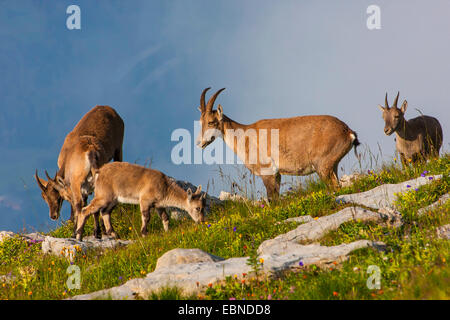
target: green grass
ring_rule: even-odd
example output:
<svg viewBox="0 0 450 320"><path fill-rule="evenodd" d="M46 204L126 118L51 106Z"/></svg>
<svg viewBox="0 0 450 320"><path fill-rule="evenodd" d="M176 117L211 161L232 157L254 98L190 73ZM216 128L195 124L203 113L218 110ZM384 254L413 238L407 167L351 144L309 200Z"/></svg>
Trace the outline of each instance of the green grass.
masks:
<svg viewBox="0 0 450 320"><path fill-rule="evenodd" d="M191 220L170 221L170 230L165 233L158 215L153 214L149 224L149 234L144 238L138 236L141 222L139 207L130 205L119 206L112 214L112 223L122 239L134 239L134 243L126 247L101 251L93 250L84 254L78 254L74 262L81 270L81 289L68 291L66 284L68 277L66 270L70 264L68 259L41 254L40 244L29 244L18 238L7 239L0 244L0 275L16 276L14 281L3 282L0 277L0 299L61 299L119 285L132 278L143 277L154 270L158 258L167 251L176 248L198 248L224 258L248 256L257 264L256 250L261 242L293 229L297 223L275 223L289 218L308 214L315 217L331 214L345 207L334 200L336 195L365 191L384 183L396 183L417 177L426 171L427 175L444 174L444 178L398 196L397 205L405 222L401 228L393 229L370 223L346 223L320 240L322 245L334 245L364 239L383 241L387 246L383 253L373 249L361 249L352 253L347 261L329 265L325 268L311 267L300 267L294 272L285 272L271 278L245 276L245 281L230 278L221 283L213 284L197 296L184 297L178 288L166 288L145 298L152 299L326 299L448 299L450 295L448 260L450 259L448 240L435 239L435 227L450 223L450 202L422 216L417 215L418 209L431 203L450 190L450 154L418 166L402 169L398 163L385 164L380 170L366 174L352 186L336 190L328 189L324 183L311 181L284 194L277 203L267 205L228 201L212 208L206 223L198 225ZM371 290L366 287L368 265L377 265L381 271L381 290ZM70 237L73 228L70 222L48 234L57 237ZM92 234L92 218L85 228L85 234Z"/></svg>

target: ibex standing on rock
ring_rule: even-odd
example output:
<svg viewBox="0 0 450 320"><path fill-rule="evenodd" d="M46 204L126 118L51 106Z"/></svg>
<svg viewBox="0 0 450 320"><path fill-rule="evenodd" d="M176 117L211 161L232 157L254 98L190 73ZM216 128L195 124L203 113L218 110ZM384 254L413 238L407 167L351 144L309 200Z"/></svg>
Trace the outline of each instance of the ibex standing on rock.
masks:
<svg viewBox="0 0 450 320"><path fill-rule="evenodd" d="M169 223L168 216L165 210L166 207L175 207L181 209L186 210L195 222L204 222L205 194L201 194L201 187L200 185L194 193L189 189L185 191L160 171L147 168L139 165L122 162L109 163L105 165L97 171L94 177L95 196L88 206L83 209L78 220L77 229L77 240L82 240L84 226L86 219L89 215L101 213L107 234L118 237L114 231L110 221L110 214L114 208L118 203L139 204L142 216L142 220L141 233L144 237L147 233L147 227L150 217L150 209L155 208L162 220L165 231L167 231Z"/></svg>
<svg viewBox="0 0 450 320"><path fill-rule="evenodd" d="M392 107L389 107L387 93L385 97L385 107L378 105L383 113L382 116L385 122L384 133L389 136L395 132L396 134L396 149L400 155L403 166L408 162L416 162L420 160L425 160L433 156L437 157L443 141L443 132L440 123L436 118L424 115L419 116L413 119L407 120L403 117L408 105L406 99L402 104L401 108L397 108L399 91Z"/></svg>
<svg viewBox="0 0 450 320"><path fill-rule="evenodd" d="M204 148L214 141L216 137L222 137L231 150L235 152L240 159L252 173L261 177L266 188L269 201L278 197L281 179L281 175L308 175L316 171L323 181L331 182L335 187L339 185L337 174L338 165L341 159L349 152L351 148L359 145L356 133L340 120L332 116L327 115L303 116L288 118L261 120L249 125L243 125L232 120L223 114L222 106L218 105L217 110L213 110L214 101L223 89L217 91L205 104L205 95L208 88L203 91L200 99L201 123L202 129L196 143L200 148ZM234 142L237 138L237 146Z"/></svg>
<svg viewBox="0 0 450 320"><path fill-rule="evenodd" d="M58 158L58 170L54 178L50 178L47 172L45 172L48 180L44 180L38 177L37 170L35 176L38 185L42 191L42 196L49 206L51 219L55 220L59 218L61 207L63 200L69 201L71 205L71 219L74 223L74 238L77 224L77 218L82 208L86 205L88 196L93 190L92 186L93 172L112 159L116 161L122 161L122 147L124 132L124 122L114 109L108 106L96 106L86 114L66 137ZM102 238L97 214L94 220L94 235L98 238Z"/></svg>

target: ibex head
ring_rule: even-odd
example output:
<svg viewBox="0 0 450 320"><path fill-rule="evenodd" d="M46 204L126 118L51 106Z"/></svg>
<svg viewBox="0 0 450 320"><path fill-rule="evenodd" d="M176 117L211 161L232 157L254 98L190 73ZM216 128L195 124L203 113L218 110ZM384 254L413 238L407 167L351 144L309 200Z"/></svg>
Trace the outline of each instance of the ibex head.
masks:
<svg viewBox="0 0 450 320"><path fill-rule="evenodd" d="M201 185L199 185L194 193L192 191L190 188L187 191L187 205L186 210L193 220L198 223L199 222L204 222L204 213L206 202L205 198L206 194L207 193L201 194Z"/></svg>
<svg viewBox="0 0 450 320"><path fill-rule="evenodd" d="M200 105L199 109L201 113L200 121L201 123L201 132L197 138L196 142L197 146L203 149L217 138L223 136L224 132L223 123L223 112L222 107L219 103L217 110L212 110L215 101L217 97L225 88L223 88L216 92L209 100L207 104L205 104L205 94L211 88L206 88L202 93L200 101Z"/></svg>
<svg viewBox="0 0 450 320"><path fill-rule="evenodd" d="M41 179L38 175L37 169L36 171L35 176L36 181L42 192L41 194L43 199L45 200L49 207L49 215L52 220L56 220L60 217L60 212L63 200L67 200L70 201L70 195L64 182L62 178L56 174L54 179L51 179L46 170L45 173L48 180Z"/></svg>
<svg viewBox="0 0 450 320"><path fill-rule="evenodd" d="M407 101L405 100L402 105L400 109L397 106L399 95L399 91L393 103L392 107L389 107L387 93L385 97L385 107L378 105L382 112L383 112L382 116L385 122L384 133L389 136L397 130L404 119L404 114L407 108Z"/></svg>

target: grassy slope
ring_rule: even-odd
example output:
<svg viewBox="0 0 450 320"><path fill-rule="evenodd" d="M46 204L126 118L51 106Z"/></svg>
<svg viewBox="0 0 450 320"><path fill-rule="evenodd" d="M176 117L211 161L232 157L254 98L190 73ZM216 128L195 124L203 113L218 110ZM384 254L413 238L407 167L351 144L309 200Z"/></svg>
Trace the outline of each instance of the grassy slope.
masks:
<svg viewBox="0 0 450 320"><path fill-rule="evenodd" d="M289 192L276 204L269 206L230 201L213 208L206 224L196 225L191 220L171 221L170 231L165 234L158 216L154 214L149 225L149 235L143 239L137 236L140 225L140 214L137 206L119 206L113 213L113 225L123 239L136 239L135 243L125 248L101 251L90 251L85 255L79 254L74 262L81 270L82 285L80 290L68 290L66 269L70 264L66 259L40 254L40 244L29 245L20 239L5 240L0 246L0 275L9 273L17 278L14 282L0 284L0 299L60 299L119 285L131 278L142 277L153 270L159 257L165 252L174 248L198 248L225 258L243 256L253 256L255 268L259 262L254 252L262 241L295 228L296 224L274 224L287 218L301 215L324 216L345 207L334 202L334 195L368 190L383 183L395 183L419 176L426 170L431 174L444 174L444 178L416 191L412 190L398 198L398 205L406 223L397 231L372 224L348 223L321 239L322 244L331 245L363 239L372 239L385 242L388 246L387 252L379 252L372 249L363 249L353 253L348 261L331 265L326 269L298 267L297 272L287 272L274 279L248 279L243 282L231 278L221 284L212 285L201 295L193 297L183 297L177 289L172 288L146 298L154 299L189 298L212 299L360 299L448 299L450 295L450 280L447 262L450 258L448 241L434 238L434 231L438 226L450 223L450 203L422 217L417 217L417 209L431 203L450 190L450 154L424 165L403 170L395 163L384 166L379 172L366 175L351 187L343 188L335 192L330 190L322 183L313 182ZM367 268L370 264L378 266L381 272L381 290L368 290L366 283L368 277ZM67 237L72 233L69 224L51 232L52 236ZM92 221L88 222L86 233L92 233Z"/></svg>

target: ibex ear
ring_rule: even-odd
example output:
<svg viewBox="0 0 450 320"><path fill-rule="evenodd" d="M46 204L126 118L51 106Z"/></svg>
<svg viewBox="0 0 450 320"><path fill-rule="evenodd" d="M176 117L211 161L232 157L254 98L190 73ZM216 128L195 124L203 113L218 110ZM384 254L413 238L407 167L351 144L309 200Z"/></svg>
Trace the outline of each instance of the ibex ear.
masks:
<svg viewBox="0 0 450 320"><path fill-rule="evenodd" d="M57 175L56 180L57 183L60 187L65 188L65 183L62 177L58 176Z"/></svg>
<svg viewBox="0 0 450 320"><path fill-rule="evenodd" d="M379 105L378 104L378 108L383 112L385 111L385 108L383 106Z"/></svg>
<svg viewBox="0 0 450 320"><path fill-rule="evenodd" d="M201 113L202 111L202 109L200 105L198 108L198 109Z"/></svg>
<svg viewBox="0 0 450 320"><path fill-rule="evenodd" d="M223 109L221 105L219 104L217 108L217 111L218 119L221 121L223 117Z"/></svg>
<svg viewBox="0 0 450 320"><path fill-rule="evenodd" d="M200 184L197 188L197 191L196 189L195 194L200 194L201 190L202 190L202 186Z"/></svg>
<svg viewBox="0 0 450 320"><path fill-rule="evenodd" d="M188 187L187 193L187 197L189 201L192 199L192 190L189 188Z"/></svg>
<svg viewBox="0 0 450 320"><path fill-rule="evenodd" d="M407 101L405 100L402 105L400 110L401 110L402 113L405 113L408 105Z"/></svg>

